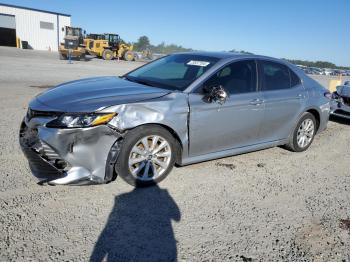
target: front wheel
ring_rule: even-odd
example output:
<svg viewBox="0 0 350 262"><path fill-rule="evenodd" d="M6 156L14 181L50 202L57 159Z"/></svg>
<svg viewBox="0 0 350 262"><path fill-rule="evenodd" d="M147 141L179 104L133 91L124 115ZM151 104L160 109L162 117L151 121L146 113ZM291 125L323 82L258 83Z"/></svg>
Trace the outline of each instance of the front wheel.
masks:
<svg viewBox="0 0 350 262"><path fill-rule="evenodd" d="M289 150L296 152L301 152L307 150L310 146L313 141L315 135L317 130L316 129L316 121L315 116L308 112L305 112L300 119L298 123L295 128L290 141L286 146Z"/></svg>
<svg viewBox="0 0 350 262"><path fill-rule="evenodd" d="M115 167L116 172L129 184L138 187L143 187L153 185L161 181L169 174L173 167L176 159L178 147L175 139L167 130L158 126L151 125L147 126L141 126L129 131L124 140Z"/></svg>
<svg viewBox="0 0 350 262"><path fill-rule="evenodd" d="M113 58L113 51L112 51L108 49L107 49L103 51L102 58L105 60L112 60Z"/></svg>
<svg viewBox="0 0 350 262"><path fill-rule="evenodd" d="M135 58L135 56L133 52L131 51L126 51L124 55L124 60L129 61L133 61Z"/></svg>

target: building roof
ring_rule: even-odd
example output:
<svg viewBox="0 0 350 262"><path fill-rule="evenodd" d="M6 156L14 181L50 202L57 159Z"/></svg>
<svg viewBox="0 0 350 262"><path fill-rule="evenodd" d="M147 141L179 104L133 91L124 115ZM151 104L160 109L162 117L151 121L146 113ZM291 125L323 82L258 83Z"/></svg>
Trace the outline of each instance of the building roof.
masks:
<svg viewBox="0 0 350 262"><path fill-rule="evenodd" d="M58 15L63 16L71 17L71 15L69 14L60 13L56 12L49 11L38 9L27 7L20 6L8 4L2 3L0 3L0 6L3 6L15 8L24 9L34 11L46 13Z"/></svg>

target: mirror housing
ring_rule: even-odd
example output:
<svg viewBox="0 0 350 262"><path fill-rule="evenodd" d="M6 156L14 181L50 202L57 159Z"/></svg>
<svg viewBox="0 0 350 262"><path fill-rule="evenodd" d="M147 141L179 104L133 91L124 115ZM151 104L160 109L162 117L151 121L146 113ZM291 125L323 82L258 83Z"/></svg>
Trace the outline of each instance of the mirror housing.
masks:
<svg viewBox="0 0 350 262"><path fill-rule="evenodd" d="M229 96L225 89L224 90L223 86L219 85L220 86L214 86L209 88L205 87L203 89L206 94L204 98L205 98L206 101L210 103L215 102L220 103L218 104L223 105L226 101Z"/></svg>

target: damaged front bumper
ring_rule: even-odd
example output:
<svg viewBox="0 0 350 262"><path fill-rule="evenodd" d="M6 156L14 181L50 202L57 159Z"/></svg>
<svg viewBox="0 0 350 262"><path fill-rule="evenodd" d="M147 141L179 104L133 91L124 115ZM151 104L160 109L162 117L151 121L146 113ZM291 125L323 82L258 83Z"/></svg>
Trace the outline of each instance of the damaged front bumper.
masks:
<svg viewBox="0 0 350 262"><path fill-rule="evenodd" d="M331 105L331 109L330 114L336 116L344 118L350 119L350 98L348 97L340 97L342 98L332 100Z"/></svg>
<svg viewBox="0 0 350 262"><path fill-rule="evenodd" d="M23 152L28 160L30 168L34 176L38 178L40 183L47 183L55 185L74 184L78 184L105 183L115 179L114 165L117 159L123 135L109 126L103 125L87 128L62 129L54 128L48 128L44 125L53 119L51 118L41 117L29 119L25 118L21 124L19 141Z"/></svg>

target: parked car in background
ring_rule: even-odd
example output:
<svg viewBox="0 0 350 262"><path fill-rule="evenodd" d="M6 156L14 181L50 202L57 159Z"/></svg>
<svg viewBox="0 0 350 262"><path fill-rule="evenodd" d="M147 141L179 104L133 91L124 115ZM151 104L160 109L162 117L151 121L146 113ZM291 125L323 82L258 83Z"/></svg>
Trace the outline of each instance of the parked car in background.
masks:
<svg viewBox="0 0 350 262"><path fill-rule="evenodd" d="M334 70L330 69L324 69L324 75L331 76L329 75L334 75L334 73L335 75Z"/></svg>
<svg viewBox="0 0 350 262"><path fill-rule="evenodd" d="M343 84L345 85L339 86L337 87L335 92L332 95L331 110L330 114L344 118L350 119L350 81L348 81Z"/></svg>
<svg viewBox="0 0 350 262"><path fill-rule="evenodd" d="M74 81L62 84L39 95L30 102L27 114L20 127L20 143L33 174L38 178L41 183L62 184L106 183L115 179L118 174L128 183L134 186L149 186L161 181L167 176L175 164L180 166L282 145L295 152L300 152L308 149L317 133L325 129L329 118L330 102L329 92L295 66L281 60L262 56L225 53L190 52L170 55L145 65L121 77L99 77Z"/></svg>
<svg viewBox="0 0 350 262"><path fill-rule="evenodd" d="M310 67L310 68L312 72L312 74L319 75L323 74L322 73L322 69L315 67Z"/></svg>

